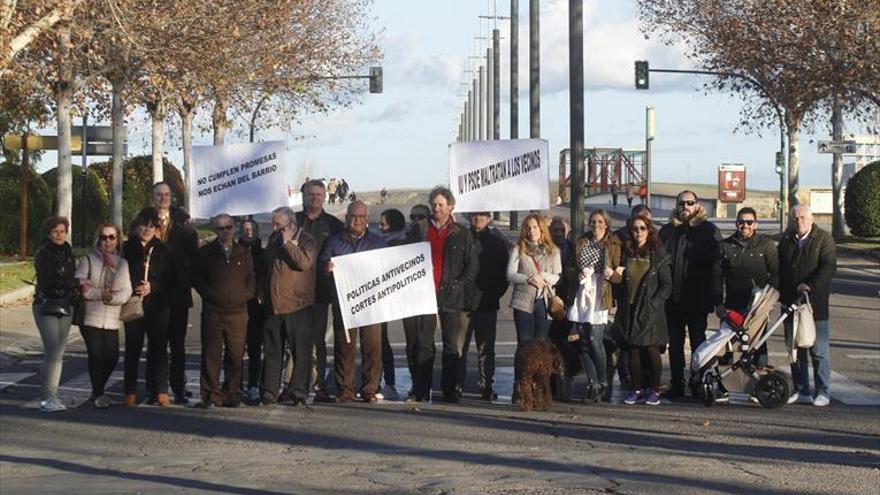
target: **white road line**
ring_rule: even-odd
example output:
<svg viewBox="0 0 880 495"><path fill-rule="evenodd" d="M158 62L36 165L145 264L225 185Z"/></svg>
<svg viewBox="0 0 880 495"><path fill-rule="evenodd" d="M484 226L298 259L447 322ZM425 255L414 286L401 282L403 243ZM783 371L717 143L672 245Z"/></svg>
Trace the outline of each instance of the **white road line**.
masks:
<svg viewBox="0 0 880 495"><path fill-rule="evenodd" d="M848 405L868 405L875 406L880 405L880 392L860 384L837 372L832 371L832 376L830 389L832 397Z"/></svg>
<svg viewBox="0 0 880 495"><path fill-rule="evenodd" d="M9 373L0 373L0 391L5 390L5 389L29 378L37 374L36 373L30 372L11 372Z"/></svg>
<svg viewBox="0 0 880 495"><path fill-rule="evenodd" d="M847 354L846 357L852 359L860 359L875 360L880 359L880 354Z"/></svg>

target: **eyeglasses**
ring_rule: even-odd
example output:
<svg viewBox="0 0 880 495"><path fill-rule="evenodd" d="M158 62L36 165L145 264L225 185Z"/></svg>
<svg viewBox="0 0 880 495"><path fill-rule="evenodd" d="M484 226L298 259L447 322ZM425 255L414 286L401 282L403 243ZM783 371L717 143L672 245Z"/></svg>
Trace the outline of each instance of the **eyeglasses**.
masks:
<svg viewBox="0 0 880 495"><path fill-rule="evenodd" d="M219 226L214 229L217 231L226 231L231 230L235 227L232 225L227 225L223 226Z"/></svg>
<svg viewBox="0 0 880 495"><path fill-rule="evenodd" d="M743 219L737 219L736 222L737 225L741 225L744 224L750 226L756 223L757 221L753 219L747 219L749 220Z"/></svg>
<svg viewBox="0 0 880 495"><path fill-rule="evenodd" d="M421 214L411 214L410 216L410 220L414 221L423 220L427 219L427 215Z"/></svg>
<svg viewBox="0 0 880 495"><path fill-rule="evenodd" d="M687 207L693 206L698 202L695 200L683 200L678 203L678 206L680 207L689 206Z"/></svg>
<svg viewBox="0 0 880 495"><path fill-rule="evenodd" d="M99 240L102 241L115 241L117 238L116 234L112 234L110 235L99 235Z"/></svg>
<svg viewBox="0 0 880 495"><path fill-rule="evenodd" d="M634 226L630 229L634 232L647 232L648 230L649 229L645 226Z"/></svg>

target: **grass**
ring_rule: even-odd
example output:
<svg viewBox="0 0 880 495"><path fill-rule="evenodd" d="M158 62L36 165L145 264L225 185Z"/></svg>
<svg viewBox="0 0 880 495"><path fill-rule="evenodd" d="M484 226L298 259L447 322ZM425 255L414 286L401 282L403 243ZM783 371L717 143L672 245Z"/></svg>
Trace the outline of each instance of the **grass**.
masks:
<svg viewBox="0 0 880 495"><path fill-rule="evenodd" d="M0 265L0 293L4 293L26 285L26 281L32 280L34 273L33 261L26 261L24 262L17 262Z"/></svg>
<svg viewBox="0 0 880 495"><path fill-rule="evenodd" d="M850 249L857 250L880 251L880 238L862 238L851 236L847 236L837 245Z"/></svg>

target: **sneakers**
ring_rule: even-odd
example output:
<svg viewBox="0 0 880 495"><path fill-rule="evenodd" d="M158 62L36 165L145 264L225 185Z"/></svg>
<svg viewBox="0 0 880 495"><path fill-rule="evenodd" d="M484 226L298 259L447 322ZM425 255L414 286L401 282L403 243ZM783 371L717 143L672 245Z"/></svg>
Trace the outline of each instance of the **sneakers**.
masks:
<svg viewBox="0 0 880 495"><path fill-rule="evenodd" d="M381 392L385 400L389 400L396 401L400 398L395 386L387 384L383 388Z"/></svg>
<svg viewBox="0 0 880 495"><path fill-rule="evenodd" d="M802 404L813 404L813 399L811 395L807 393L795 393L788 399L787 404L797 403Z"/></svg>
<svg viewBox="0 0 880 495"><path fill-rule="evenodd" d="M260 398L259 389L258 387L254 386L248 388L247 393L247 397L248 401L254 403L254 402L258 402Z"/></svg>
<svg viewBox="0 0 880 495"><path fill-rule="evenodd" d="M62 402L55 398L51 398L40 402L40 411L49 413L54 412L58 412L66 410L67 408Z"/></svg>
<svg viewBox="0 0 880 495"><path fill-rule="evenodd" d="M648 389L645 394L645 404L655 406L660 404L660 398L656 391L652 389Z"/></svg>
<svg viewBox="0 0 880 495"><path fill-rule="evenodd" d="M136 394L132 393L127 393L124 398L123 405L125 407L135 407L136 405Z"/></svg>
<svg viewBox="0 0 880 495"><path fill-rule="evenodd" d="M827 395L823 394L818 394L813 400L812 405L818 407L826 407L830 405L830 399Z"/></svg>
<svg viewBox="0 0 880 495"><path fill-rule="evenodd" d="M100 409L108 409L116 403L106 395L101 395L94 400L94 404L95 408Z"/></svg>
<svg viewBox="0 0 880 495"><path fill-rule="evenodd" d="M624 403L628 405L633 405L643 400L643 396L641 390L634 390L630 392L624 400Z"/></svg>
<svg viewBox="0 0 880 495"><path fill-rule="evenodd" d="M715 397L714 402L717 403L729 403L730 401L730 397L729 392L725 391L722 391Z"/></svg>

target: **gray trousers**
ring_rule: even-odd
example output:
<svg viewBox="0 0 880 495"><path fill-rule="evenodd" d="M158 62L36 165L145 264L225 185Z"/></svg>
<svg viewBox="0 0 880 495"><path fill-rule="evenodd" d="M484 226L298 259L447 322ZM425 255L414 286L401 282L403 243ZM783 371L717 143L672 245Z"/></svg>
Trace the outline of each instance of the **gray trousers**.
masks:
<svg viewBox="0 0 880 495"><path fill-rule="evenodd" d="M61 317L41 314L43 305L35 303L32 307L34 319L38 328L44 347L44 358L40 369L41 385L41 400L56 399L62 371L63 356L67 342L72 320L72 316Z"/></svg>

